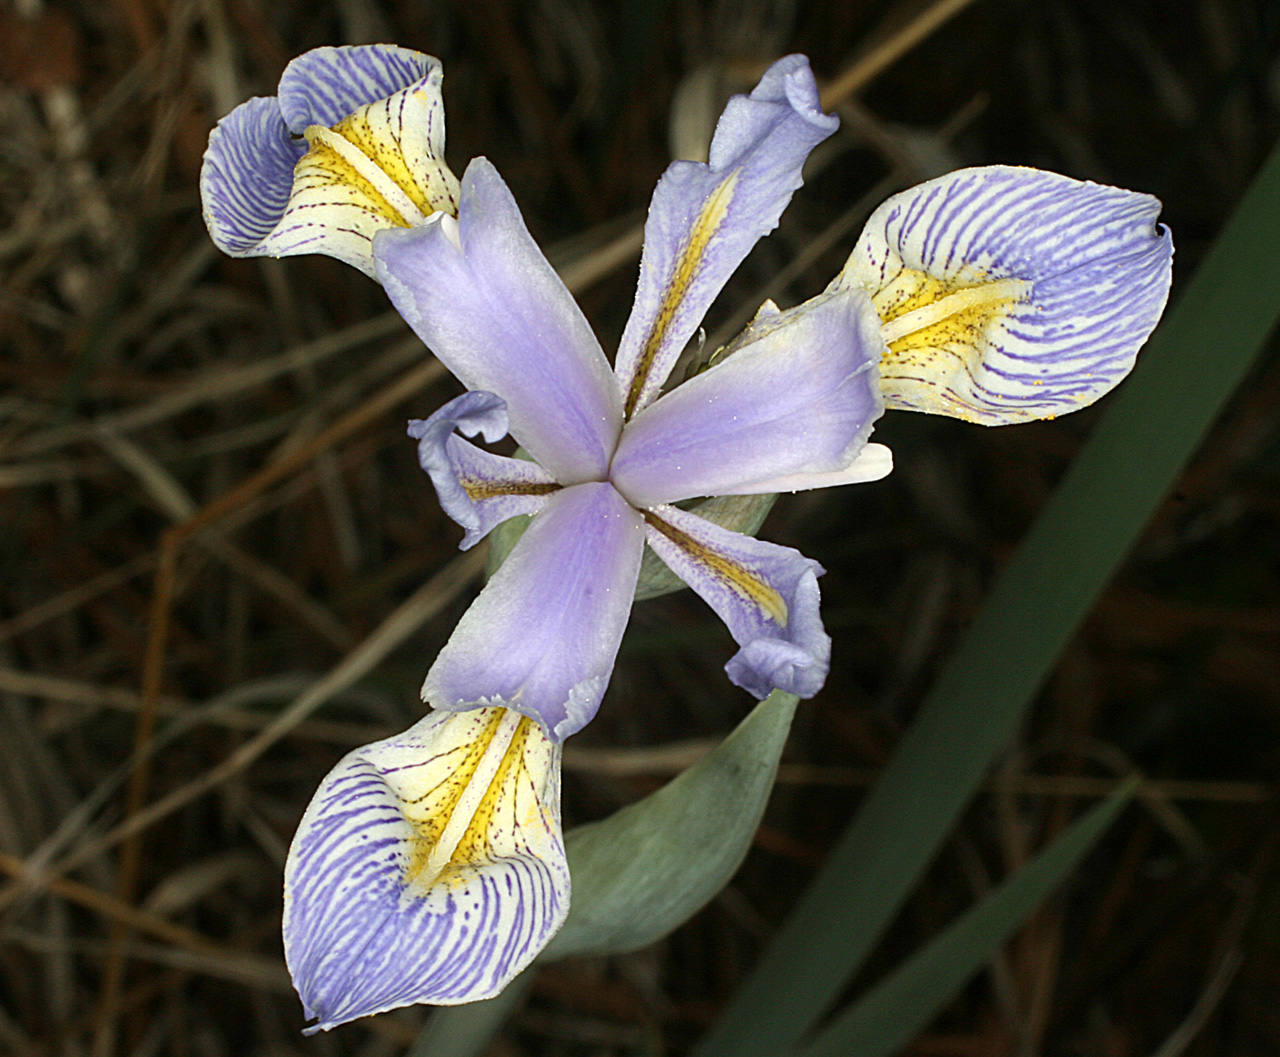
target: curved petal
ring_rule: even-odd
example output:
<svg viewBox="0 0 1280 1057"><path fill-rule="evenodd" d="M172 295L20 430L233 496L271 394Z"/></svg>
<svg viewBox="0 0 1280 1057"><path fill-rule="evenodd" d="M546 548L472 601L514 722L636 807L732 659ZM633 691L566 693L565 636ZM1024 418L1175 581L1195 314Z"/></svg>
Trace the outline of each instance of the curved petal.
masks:
<svg viewBox="0 0 1280 1057"><path fill-rule="evenodd" d="M642 508L698 496L775 490L762 485L777 478L844 470L856 459L882 410L876 367L884 347L878 318L862 290L836 289L792 310L756 319L747 342L715 366L673 389L636 416L624 429L611 470L612 482L635 505Z"/></svg>
<svg viewBox="0 0 1280 1057"><path fill-rule="evenodd" d="M493 166L483 157L472 161L464 176L458 223L447 220L418 229L380 232L375 247L377 273L393 303L427 345L469 389L493 391L507 402L512 435L540 464L564 484L602 479L617 438L622 413L608 363L585 317L528 232L514 199Z"/></svg>
<svg viewBox="0 0 1280 1057"><path fill-rule="evenodd" d="M444 511L467 531L459 549L470 549L500 523L516 516L537 513L560 485L543 469L530 461L504 457L483 450L454 435L455 429L471 437L481 432L490 444L507 435L506 405L496 394L473 390L449 402L427 419L410 421L407 434L418 440L419 463L430 476Z"/></svg>
<svg viewBox="0 0 1280 1057"><path fill-rule="evenodd" d="M724 621L741 648L725 667L730 680L762 700L776 688L807 699L820 691L829 669L831 644L820 619L817 579L824 571L818 563L791 549L733 532L674 507L663 506L645 513L647 543Z"/></svg>
<svg viewBox="0 0 1280 1057"><path fill-rule="evenodd" d="M838 128L838 118L823 113L807 58L793 54L773 63L751 94L731 99L720 119L710 148L709 164L676 160L661 178L650 205L636 299L619 347L616 370L628 417L652 401L716 295L759 239L772 231L795 190L802 185L801 168L810 151Z"/></svg>
<svg viewBox="0 0 1280 1057"><path fill-rule="evenodd" d="M295 165L304 154L307 146L292 139L275 98L253 98L235 108L213 128L203 160L200 181L203 216L213 241L223 252L236 257L261 255L260 245L281 220L289 199Z"/></svg>
<svg viewBox="0 0 1280 1057"><path fill-rule="evenodd" d="M532 722L498 708L461 714L433 713L402 734L358 749L346 756L323 781L298 826L285 867L284 943L286 960L308 1017L320 1018L307 1034L359 1017L418 1002L449 1004L492 997L529 963L563 923L569 905L570 881L560 828L559 751Z"/></svg>
<svg viewBox="0 0 1280 1057"><path fill-rule="evenodd" d="M440 64L431 59L427 74L398 91L348 110L330 127L314 123L304 129L302 142L291 136L276 100L255 100L237 109L213 131L201 176L206 221L217 245L234 256L284 256L320 252L350 264L373 277L372 238L381 228L420 225L435 211L456 212L458 185L442 157L444 123ZM290 66L294 96L303 90L300 70L329 70L324 63L302 57ZM374 91L373 83L352 84L363 91Z"/></svg>
<svg viewBox="0 0 1280 1057"><path fill-rule="evenodd" d="M1015 422L1063 414L1099 399L1124 377L1164 309L1171 277L1172 243L1167 229L1155 225L1161 204L1154 197L1025 168L994 166L956 171L890 198L873 213L837 283L867 288L884 322L890 351L881 367L887 406L944 414L986 424Z"/></svg>
<svg viewBox="0 0 1280 1057"><path fill-rule="evenodd" d="M278 90L281 111L290 131L299 136L311 125L333 126L362 106L390 96L424 79L433 83L438 93L443 71L439 60L419 52L391 45L319 47L298 56L287 65L280 79ZM444 152L443 110L436 125L427 131L427 136L438 156Z"/></svg>
<svg viewBox="0 0 1280 1057"><path fill-rule="evenodd" d="M882 444L870 443L864 446L853 461L843 468L824 473L801 473L760 481L746 488L723 494L743 496L804 491L844 485L877 481L888 475L893 470L893 460L891 450Z"/></svg>
<svg viewBox="0 0 1280 1057"><path fill-rule="evenodd" d="M453 711L500 704L538 720L556 742L577 731L593 717L609 681L618 648L630 611L644 540L641 517L606 483L585 483L553 494L460 622L426 676L422 698L433 707Z"/></svg>

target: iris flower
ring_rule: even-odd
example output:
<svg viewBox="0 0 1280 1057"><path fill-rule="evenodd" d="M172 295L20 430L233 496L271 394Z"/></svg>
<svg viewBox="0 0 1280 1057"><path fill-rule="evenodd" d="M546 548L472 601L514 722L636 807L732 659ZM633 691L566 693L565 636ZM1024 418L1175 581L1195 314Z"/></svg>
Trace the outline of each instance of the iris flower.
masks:
<svg viewBox="0 0 1280 1057"><path fill-rule="evenodd" d="M299 826L286 870L285 944L291 972L317 1028L412 1002L458 1003L494 995L544 947L566 915L570 893L559 820L559 744L593 718L610 678L646 545L721 616L740 647L725 668L732 681L760 699L776 688L809 698L823 686L831 649L819 615L818 564L796 551L736 532L681 506L699 498L766 494L874 480L891 469L888 450L867 440L884 406L941 413L991 425L1053 416L1097 400L1128 371L1167 299L1172 249L1154 198L1026 168L963 169L892 197L871 216L847 264L823 294L786 311L766 302L746 331L682 385L665 386L720 288L789 203L808 153L835 130L802 55L778 60L751 94L729 101L704 163L675 161L660 180L650 205L635 304L613 363L527 229L508 187L487 159L473 159L459 185L444 165L439 63L400 49L376 47L308 52L285 71L278 100L253 100L226 118L212 138L201 183L210 230L220 247L241 255L327 252L377 277L402 316L469 390L409 429L446 512L465 529L464 549L513 516L534 515L528 529L459 623L427 674L422 697L434 710L407 733L352 752L325 780ZM529 458L499 456L463 437L497 442L510 433Z"/></svg>

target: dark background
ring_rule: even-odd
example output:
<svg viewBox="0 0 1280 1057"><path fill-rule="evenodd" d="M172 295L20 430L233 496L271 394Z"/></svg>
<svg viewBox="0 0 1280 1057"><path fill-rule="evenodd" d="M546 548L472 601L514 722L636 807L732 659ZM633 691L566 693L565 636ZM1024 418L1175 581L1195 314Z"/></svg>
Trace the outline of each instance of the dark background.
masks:
<svg viewBox="0 0 1280 1057"><path fill-rule="evenodd" d="M300 1007L280 975L280 869L293 828L321 776L352 746L411 724L422 674L477 588L463 581L394 652L257 759L143 832L136 872L116 842L36 890L12 887L23 858L59 861L110 829L128 811L120 773L134 744L156 562L163 531L192 510L223 502L219 539L189 540L178 552L157 730L213 700L157 752L141 799L150 802L207 774L314 680L342 664L393 609L455 558L460 531L442 514L403 429L459 390L444 377L330 442L321 434L423 362L396 324L362 340L349 329L388 310L377 285L327 258L236 262L213 250L200 219L196 177L210 125L243 97L271 94L285 62L314 45L392 41L443 59L451 165L487 154L511 185L535 235L559 266L601 266L579 298L607 348L617 340L631 303L635 256L607 265L608 248L639 221L677 133L693 141L773 57L803 50L824 82L879 49L926 6L909 0L596 0L65 0L0 6L0 562L0 1051L36 1055L397 1054L413 1039L425 1011L415 1007L304 1040ZM1063 659L1016 744L874 957L867 981L928 938L1127 772L1144 775L1154 800L1130 809L1080 873L909 1051L918 1055L1153 1054L1199 1004L1190 1055L1280 1052L1280 881L1274 868L1280 771L1279 367L1269 348ZM893 412L876 429L898 467L884 482L781 499L762 534L818 558L835 663L825 691L800 709L778 789L744 868L724 894L669 940L637 954L549 966L490 1055L683 1055L725 1004L843 826L1001 566L1106 404L1060 420L996 430ZM1021 163L1158 194L1176 239L1175 298L1275 140L1280 102L1280 10L1260 0L977 0L845 101L843 129L773 235L745 263L706 322L710 334L767 295L791 305L819 291L844 260L883 180L899 188L964 164ZM637 605L602 712L566 755L565 824L597 818L659 786L700 747L638 751L726 734L751 705L720 671L734 647L717 619L689 591ZM312 441L307 458L277 480L226 498L261 468ZM269 362L286 365L263 382L230 386L228 370ZM119 894L144 912L123 959ZM799 253L811 258L779 292L765 287ZM308 358L329 334L342 351Z"/></svg>

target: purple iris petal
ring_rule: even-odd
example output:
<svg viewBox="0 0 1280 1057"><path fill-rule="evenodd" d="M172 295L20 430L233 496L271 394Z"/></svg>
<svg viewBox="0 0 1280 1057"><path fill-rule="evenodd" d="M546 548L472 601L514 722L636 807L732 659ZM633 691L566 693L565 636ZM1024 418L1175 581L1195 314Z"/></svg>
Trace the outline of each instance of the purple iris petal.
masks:
<svg viewBox="0 0 1280 1057"><path fill-rule="evenodd" d="M290 130L299 136L311 125L333 126L362 106L390 96L424 79L431 79L437 88L442 80L442 66L437 59L415 51L390 45L318 47L292 60L282 74L278 89L281 112ZM444 128L440 121L438 151L443 152Z"/></svg>
<svg viewBox="0 0 1280 1057"><path fill-rule="evenodd" d="M230 256L252 256L279 222L289 201L294 167L306 150L306 143L292 140L275 98L253 98L232 111L212 130L202 166L200 184L204 218L211 236L217 247Z"/></svg>
<svg viewBox="0 0 1280 1057"><path fill-rule="evenodd" d="M861 450L882 407L876 369L884 347L878 319L866 294L859 290L835 290L756 326L758 335L718 365L675 388L636 416L625 428L610 473L615 486L636 506L646 507L693 497L748 491L758 482L799 474L826 473L846 468Z"/></svg>
<svg viewBox="0 0 1280 1057"><path fill-rule="evenodd" d="M594 716L611 674L616 652L630 612L644 539L641 516L608 483L584 483L554 493L504 563L465 614L428 673L422 691L423 699L437 709L462 710L487 705L502 705L539 721L556 742L580 729Z"/></svg>
<svg viewBox="0 0 1280 1057"><path fill-rule="evenodd" d="M506 436L508 424L505 403L493 393L473 390L445 404L427 420L410 421L407 433L418 440L419 463L431 478L444 511L467 531L460 547L464 550L471 548L500 523L515 516L537 513L559 486L547 472L532 462L492 454L453 435L455 429L470 437L481 433L490 444Z"/></svg>
<svg viewBox="0 0 1280 1057"><path fill-rule="evenodd" d="M831 640L822 628L817 577L825 570L816 562L791 549L733 532L675 507L660 506L647 515L646 540L655 552L723 619L741 648L725 667L730 680L761 700L776 688L807 699L820 691L829 669Z"/></svg>
<svg viewBox="0 0 1280 1057"><path fill-rule="evenodd" d="M458 798L404 787L413 785L415 769L467 762L467 733L493 730L488 716L478 712L464 718L436 712L401 735L362 747L347 755L322 782L299 824L285 868L284 946L287 963L308 1017L320 1020L307 1034L359 1017L418 1002L448 1004L491 997L525 967L558 929L568 911L570 882L559 826L559 746L551 746L535 732L519 741L521 787L495 790L503 812L502 829L481 845L485 852L462 857L436 879L422 879L419 848L432 830L420 830L408 816L433 794L447 816ZM439 789L450 776L434 773L416 784Z"/></svg>
<svg viewBox="0 0 1280 1057"><path fill-rule="evenodd" d="M731 98L718 123L707 164L676 160L667 170L654 192L645 228L644 247L635 304L621 340L616 364L618 379L629 412L651 402L717 294L760 237L772 231L795 190L802 185L801 169L810 150L836 130L839 118L822 113L817 90L805 56L791 55L774 62L750 95Z"/></svg>
<svg viewBox="0 0 1280 1057"><path fill-rule="evenodd" d="M621 426L621 412L609 365L583 314L533 240L505 183L485 158L473 160L464 174L458 224L447 218L420 228L382 231L375 237L374 254L379 278L394 304L422 339L468 388L495 392L507 402L513 437L558 480L567 484L603 478Z"/></svg>
<svg viewBox="0 0 1280 1057"><path fill-rule="evenodd" d="M1111 389L1131 368L1138 351L1158 321L1169 293L1173 249L1168 229L1156 224L1161 203L1151 196L1027 168L994 166L959 170L891 197L872 214L839 280L871 289L882 315L893 308L891 291L900 289L903 270L929 275L951 289L973 288L994 280L1015 279L1030 282L1030 293L997 314L973 340L973 353L957 345L948 376L926 377L923 384L942 389L935 401L927 390L917 399L910 384L926 373L910 365L903 393L888 389L888 406L948 413L946 404L954 403L966 418L991 424L1045 417L1087 405Z"/></svg>

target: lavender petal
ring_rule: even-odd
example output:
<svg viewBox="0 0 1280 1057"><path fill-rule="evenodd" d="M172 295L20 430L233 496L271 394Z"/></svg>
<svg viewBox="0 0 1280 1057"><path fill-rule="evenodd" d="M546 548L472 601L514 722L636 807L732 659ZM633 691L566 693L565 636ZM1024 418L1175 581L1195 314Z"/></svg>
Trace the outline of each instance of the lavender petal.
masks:
<svg viewBox="0 0 1280 1057"><path fill-rule="evenodd" d="M538 720L557 742L580 729L594 716L611 674L618 646L630 612L644 540L641 518L608 483L584 483L554 493L460 622L428 673L422 691L423 700L435 708L456 711L498 704Z"/></svg>
<svg viewBox="0 0 1280 1057"><path fill-rule="evenodd" d="M733 97L719 120L706 164L677 160L666 170L653 195L646 225L640 276L634 307L622 337L616 364L618 382L629 416L653 400L717 293L760 238L772 231L795 190L801 185L801 168L811 149L837 129L838 118L822 113L815 83L806 58L798 54L775 61L750 95Z"/></svg>
<svg viewBox="0 0 1280 1057"><path fill-rule="evenodd" d="M820 621L817 579L824 569L797 551L728 530L675 507L662 506L646 512L646 539L653 551L721 616L741 648L725 667L731 681L762 700L776 688L807 699L820 691L829 669L831 642Z"/></svg>
<svg viewBox="0 0 1280 1057"><path fill-rule="evenodd" d="M468 388L498 393L507 403L512 435L533 458L565 485L603 478L621 425L621 411L608 364L583 314L529 234L511 193L488 160L474 159L464 175L458 223L447 218L423 228L380 232L374 250L378 276L396 307L428 346Z"/></svg>
<svg viewBox="0 0 1280 1057"><path fill-rule="evenodd" d="M550 493L560 488L553 478L533 462L495 455L455 436L455 429L470 437L481 433L490 444L507 435L506 404L495 394L473 390L445 404L428 419L410 421L407 433L418 440L419 463L431 478L444 511L467 531L459 548L468 550L500 523L518 515L533 514L542 509Z"/></svg>
<svg viewBox="0 0 1280 1057"><path fill-rule="evenodd" d="M853 464L882 409L876 369L883 349L879 321L865 293L857 290L834 290L790 311L757 318L748 341L717 365L670 391L635 417L624 430L610 473L616 487L638 508L699 496L768 491L762 484L778 478L839 472Z"/></svg>

